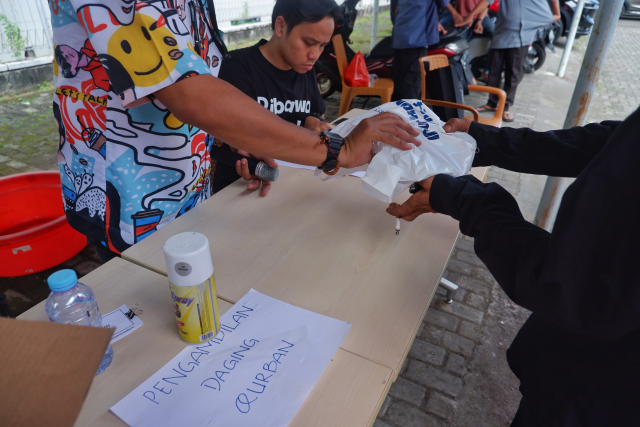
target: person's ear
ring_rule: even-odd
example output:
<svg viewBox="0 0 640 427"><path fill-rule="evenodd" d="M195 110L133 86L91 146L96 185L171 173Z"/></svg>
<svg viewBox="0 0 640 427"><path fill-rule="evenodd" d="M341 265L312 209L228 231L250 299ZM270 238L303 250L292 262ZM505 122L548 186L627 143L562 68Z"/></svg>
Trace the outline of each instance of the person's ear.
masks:
<svg viewBox="0 0 640 427"><path fill-rule="evenodd" d="M277 37L282 38L286 35L287 27L287 25L285 20L282 16L278 16L276 19L274 27L274 33Z"/></svg>

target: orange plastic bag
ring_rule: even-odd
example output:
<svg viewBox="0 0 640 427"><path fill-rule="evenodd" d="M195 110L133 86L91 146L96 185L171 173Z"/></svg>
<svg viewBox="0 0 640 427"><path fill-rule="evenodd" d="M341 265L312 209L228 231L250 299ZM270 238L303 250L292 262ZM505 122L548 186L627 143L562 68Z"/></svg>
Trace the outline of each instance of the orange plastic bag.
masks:
<svg viewBox="0 0 640 427"><path fill-rule="evenodd" d="M356 54L347 68L345 75L345 81L348 86L353 87L368 87L370 79L368 71L366 65L365 60L360 51Z"/></svg>

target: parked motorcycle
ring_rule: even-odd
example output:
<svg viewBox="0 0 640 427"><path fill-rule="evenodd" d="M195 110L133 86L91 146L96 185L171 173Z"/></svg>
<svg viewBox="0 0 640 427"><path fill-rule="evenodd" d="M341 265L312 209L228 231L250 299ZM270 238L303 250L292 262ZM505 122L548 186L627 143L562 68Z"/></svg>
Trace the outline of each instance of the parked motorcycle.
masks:
<svg viewBox="0 0 640 427"><path fill-rule="evenodd" d="M567 36L570 28L576 6L577 6L576 1L568 0L560 0L560 8L561 18L558 22L558 24L554 29L554 37L556 40L563 36ZM585 0L583 11L578 26L576 33L576 38L590 34L595 20L595 16L599 6L599 0Z"/></svg>
<svg viewBox="0 0 640 427"><path fill-rule="evenodd" d="M530 45L523 65L523 72L529 74L533 73L542 67L546 59L546 48L550 49L551 51L555 53L554 41L555 37L554 29L557 28L557 23L553 23L544 28L539 35L539 38Z"/></svg>
<svg viewBox="0 0 640 427"><path fill-rule="evenodd" d="M333 44L329 43L324 49L320 57L314 65L318 86L323 99L337 91L342 91L342 86ZM436 44L428 47L428 54L443 54L448 57L450 63L460 62L467 73L466 78L470 84L472 76L468 63L469 59L467 42L461 35L463 29L459 28L451 30L445 35L440 34L440 41ZM374 46L370 53L364 55L367 68L370 74L374 74L381 78L391 78L393 62L392 38L390 36L382 39ZM349 38L353 30L357 14L355 7L359 0L347 0L341 6L341 19L336 24L334 34L341 34L344 43L347 59L350 63L355 53L349 45Z"/></svg>

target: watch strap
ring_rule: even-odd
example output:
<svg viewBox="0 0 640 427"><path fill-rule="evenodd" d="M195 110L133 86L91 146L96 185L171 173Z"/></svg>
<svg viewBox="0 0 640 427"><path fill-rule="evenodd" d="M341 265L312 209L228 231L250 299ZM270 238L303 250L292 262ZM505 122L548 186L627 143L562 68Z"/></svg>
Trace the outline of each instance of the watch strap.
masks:
<svg viewBox="0 0 640 427"><path fill-rule="evenodd" d="M327 174L335 174L339 168L339 163L338 159L340 151L345 141L340 135L330 132L324 131L319 134L321 142L327 145L327 157L321 166L320 169Z"/></svg>

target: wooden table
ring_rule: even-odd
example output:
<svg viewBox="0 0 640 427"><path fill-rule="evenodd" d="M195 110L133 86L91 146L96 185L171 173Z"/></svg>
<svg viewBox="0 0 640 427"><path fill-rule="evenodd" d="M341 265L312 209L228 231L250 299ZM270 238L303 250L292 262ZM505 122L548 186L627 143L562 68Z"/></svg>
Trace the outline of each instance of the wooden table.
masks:
<svg viewBox="0 0 640 427"><path fill-rule="evenodd" d="M268 197L244 190L245 183L239 180L197 207L125 251L122 258L166 275L162 246L169 237L180 232L195 231L207 236L210 243L218 296L234 304L252 288L267 295L309 310L352 323L352 328L340 347L345 350L391 369L396 376L403 363L446 266L458 234L458 223L449 217L438 214L424 215L412 222L403 222L400 234L395 235L395 219L385 212L386 204L360 192L360 179L349 177L323 183L308 170L283 168ZM399 196L400 201L409 196L407 191ZM483 175L484 168L475 172Z"/></svg>
<svg viewBox="0 0 640 427"><path fill-rule="evenodd" d="M385 212L386 205L360 192L360 179L349 177L330 182L321 182L308 170L283 168L268 197L244 190L244 182L237 182L124 252L123 259L114 259L80 280L94 289L103 312L108 312L124 304L141 304L144 326L113 345L115 354L112 366L94 381L77 422L77 426L120 426L124 425L109 409L185 348L176 330L168 287L162 245L172 235L186 231L197 231L209 237L221 315L252 288L270 296L309 310L352 323L352 328L311 393L289 426L371 426L389 389L399 372L441 278L458 235L458 222L442 215L423 215L411 223L403 222L400 235L395 235L395 220ZM22 315L21 319L46 320L43 302ZM472 170L476 177L483 179L487 168ZM409 195L405 191L395 201L403 202Z"/></svg>
<svg viewBox="0 0 640 427"><path fill-rule="evenodd" d="M110 367L94 379L75 426L127 426L108 409L123 398L178 354L186 345L178 335L167 278L149 270L120 259L115 259L81 278L81 282L91 287L94 291L102 312L107 313L126 303L130 307L138 303L143 312L140 316L144 323L142 327L113 344L114 358ZM343 350L339 349L307 399L292 421L290 427L317 426L366 426L372 424L391 383L391 370ZM18 317L22 320L48 321L43 302ZM232 306L229 302L219 300L219 308L222 315Z"/></svg>

